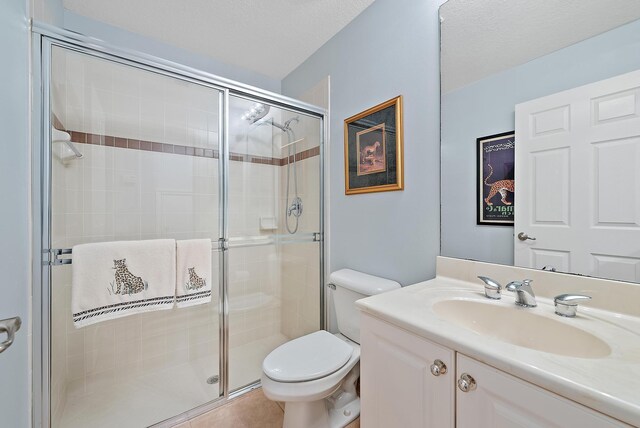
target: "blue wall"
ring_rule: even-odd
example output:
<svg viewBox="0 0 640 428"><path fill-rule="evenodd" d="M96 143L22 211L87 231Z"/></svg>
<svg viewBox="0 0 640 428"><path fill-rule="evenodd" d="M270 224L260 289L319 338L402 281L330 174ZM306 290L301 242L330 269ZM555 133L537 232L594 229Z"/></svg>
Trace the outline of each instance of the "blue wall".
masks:
<svg viewBox="0 0 640 428"><path fill-rule="evenodd" d="M29 146L29 46L27 5L25 0L5 0L0 3L0 49L3 65L0 69L0 121L2 153L0 157L0 196L2 200L0 214L0 234L2 241L0 248L0 319L21 316L23 324L12 346L0 355L0 426L17 428L30 426L29 375L29 321L28 298L30 291L29 273L30 269L29 236ZM0 340L5 340L3 333Z"/></svg>
<svg viewBox="0 0 640 428"><path fill-rule="evenodd" d="M513 227L476 225L476 138L497 133L514 130L515 124L515 105L533 99L600 80L640 68L640 20L631 23L508 70L504 71L443 95L442 100L442 240L441 255L465 258L497 263L513 264Z"/></svg>
<svg viewBox="0 0 640 428"><path fill-rule="evenodd" d="M439 37L438 8L442 2L435 0L377 0L281 82L283 94L298 97L326 76L330 74L330 184L329 267L331 271L346 267L397 280L405 285L431 278L435 275L435 258L439 252L439 178ZM404 95L405 191L345 196L344 189L343 119L398 95Z"/></svg>
<svg viewBox="0 0 640 428"><path fill-rule="evenodd" d="M117 47L123 47L141 52L207 72L229 79L274 92L280 93L281 88L279 79L274 79L259 73L225 63L218 60L181 49L114 26L85 17L65 10L64 15L64 28L79 33L97 38Z"/></svg>

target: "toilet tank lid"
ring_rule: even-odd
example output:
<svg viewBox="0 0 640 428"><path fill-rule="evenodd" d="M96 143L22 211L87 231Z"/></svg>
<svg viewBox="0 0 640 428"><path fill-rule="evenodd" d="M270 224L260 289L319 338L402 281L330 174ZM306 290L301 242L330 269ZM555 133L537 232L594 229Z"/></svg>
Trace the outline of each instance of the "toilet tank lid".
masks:
<svg viewBox="0 0 640 428"><path fill-rule="evenodd" d="M401 286L398 282L349 269L341 269L332 273L331 274L329 280L330 283L356 292L368 296L373 295L400 288Z"/></svg>

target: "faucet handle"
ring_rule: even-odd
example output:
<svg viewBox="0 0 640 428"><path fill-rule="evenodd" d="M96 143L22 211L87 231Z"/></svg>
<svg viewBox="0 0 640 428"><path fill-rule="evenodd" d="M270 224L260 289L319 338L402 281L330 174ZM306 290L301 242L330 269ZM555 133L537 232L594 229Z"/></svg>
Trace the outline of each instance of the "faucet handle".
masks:
<svg viewBox="0 0 640 428"><path fill-rule="evenodd" d="M496 300L501 299L501 292L502 286L496 281L490 278L482 276L477 277L484 282L484 286L485 296L490 299L494 299Z"/></svg>
<svg viewBox="0 0 640 428"><path fill-rule="evenodd" d="M576 294L562 294L554 297L555 310L555 314L566 317L576 317L578 303L586 300L590 300L591 296Z"/></svg>

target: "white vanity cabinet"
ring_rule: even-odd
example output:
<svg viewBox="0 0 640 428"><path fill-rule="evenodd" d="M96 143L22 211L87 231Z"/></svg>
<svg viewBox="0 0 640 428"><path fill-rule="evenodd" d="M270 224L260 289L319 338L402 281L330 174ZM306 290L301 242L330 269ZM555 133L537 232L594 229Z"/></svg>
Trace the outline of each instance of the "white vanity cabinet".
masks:
<svg viewBox="0 0 640 428"><path fill-rule="evenodd" d="M411 428L437 428L456 427L460 428L555 427L604 428L630 426L621 422L487 365L362 312L361 319L361 424L363 428L386 428L390 427ZM432 374L431 367L439 359L446 367L446 373ZM467 393L462 391L465 385L458 383L463 377L469 386Z"/></svg>
<svg viewBox="0 0 640 428"><path fill-rule="evenodd" d="M455 372L454 367L455 355L453 351L373 317L363 314L361 318L361 382L360 386L361 398L361 427L366 428L386 428L393 427L408 428L431 427L443 428L454 427ZM433 369L438 375L431 374L431 366L439 359L446 368Z"/></svg>
<svg viewBox="0 0 640 428"><path fill-rule="evenodd" d="M629 426L586 407L564 398L461 354L457 352L456 371L456 383L466 374L468 382L471 378L476 385L467 392L463 392L460 388L456 388L456 427L463 428L493 427L497 428L516 427L565 427L598 428L627 427Z"/></svg>

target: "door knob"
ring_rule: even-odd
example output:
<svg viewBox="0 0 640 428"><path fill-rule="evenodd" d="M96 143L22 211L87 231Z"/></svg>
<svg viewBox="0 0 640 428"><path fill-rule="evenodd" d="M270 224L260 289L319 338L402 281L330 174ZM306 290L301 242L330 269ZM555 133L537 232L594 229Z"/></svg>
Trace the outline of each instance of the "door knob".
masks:
<svg viewBox="0 0 640 428"><path fill-rule="evenodd" d="M530 240L536 240L536 238L534 237L529 237L526 233L522 232L520 232L517 236L519 240L523 241Z"/></svg>
<svg viewBox="0 0 640 428"><path fill-rule="evenodd" d="M466 373L463 373L457 383L459 389L463 392L468 392L476 389L477 384L472 376Z"/></svg>
<svg viewBox="0 0 640 428"><path fill-rule="evenodd" d="M7 339L0 343L0 353L1 353L11 346L13 342L15 337L15 333L19 330L21 325L21 321L20 317L16 317L7 319L0 320L0 333L7 333Z"/></svg>

